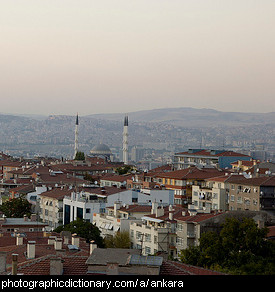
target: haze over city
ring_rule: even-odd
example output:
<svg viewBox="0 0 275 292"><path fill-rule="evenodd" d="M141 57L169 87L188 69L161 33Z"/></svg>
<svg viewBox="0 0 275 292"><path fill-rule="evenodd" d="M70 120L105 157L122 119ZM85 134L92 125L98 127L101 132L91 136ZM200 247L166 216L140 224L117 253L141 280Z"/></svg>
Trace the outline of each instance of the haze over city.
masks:
<svg viewBox="0 0 275 292"><path fill-rule="evenodd" d="M153 0L127 1L50 0L46 1L32 0L16 0L14 1L0 1L1 49L0 63L1 67L0 89L1 101L1 112L19 114L61 114L74 115L78 112L82 115L101 113L129 112L147 109L173 107L211 108L223 111L258 112L274 112L275 38L275 2L270 0L260 1L239 0L235 1L186 0L160 1Z"/></svg>

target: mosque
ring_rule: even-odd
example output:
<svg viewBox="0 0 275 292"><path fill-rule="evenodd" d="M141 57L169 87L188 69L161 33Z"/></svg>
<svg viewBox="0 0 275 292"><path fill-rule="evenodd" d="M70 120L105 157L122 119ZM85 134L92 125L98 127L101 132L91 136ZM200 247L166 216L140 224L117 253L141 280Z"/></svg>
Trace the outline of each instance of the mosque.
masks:
<svg viewBox="0 0 275 292"><path fill-rule="evenodd" d="M113 156L112 152L109 147L106 144L100 143L96 145L90 150L90 152L91 156L96 157L101 157L105 159L107 160L105 161L111 161L113 160ZM125 115L124 121L123 136L123 148L122 146L123 152L123 160L124 164L128 164L128 155L129 157L128 148L128 115ZM79 120L78 115L77 113L75 128L75 135L74 158L78 150L78 130Z"/></svg>
<svg viewBox="0 0 275 292"><path fill-rule="evenodd" d="M112 153L110 149L106 144L100 143L96 145L95 145L90 152L92 156L103 157L107 160L111 160Z"/></svg>

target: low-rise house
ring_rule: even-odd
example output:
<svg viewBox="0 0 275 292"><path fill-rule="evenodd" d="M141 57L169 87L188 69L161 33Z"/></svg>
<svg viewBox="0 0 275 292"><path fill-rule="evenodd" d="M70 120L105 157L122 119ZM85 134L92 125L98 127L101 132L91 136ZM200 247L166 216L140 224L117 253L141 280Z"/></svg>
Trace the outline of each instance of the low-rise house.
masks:
<svg viewBox="0 0 275 292"><path fill-rule="evenodd" d="M12 198L17 198L21 196L25 196L29 193L34 191L35 188L33 184L30 184L26 185L21 185L15 188L13 188L9 190L10 196Z"/></svg>
<svg viewBox="0 0 275 292"><path fill-rule="evenodd" d="M261 162L256 164L255 164L250 168L244 171L248 174L248 175L252 177L269 176L275 175L275 163L269 162Z"/></svg>
<svg viewBox="0 0 275 292"><path fill-rule="evenodd" d="M83 275L87 274L87 267L86 262L90 254L90 245L86 243L86 240L81 238L76 235L72 236L67 234L63 234L39 232L28 232L24 233L16 233L12 236L7 233L2 235L0 246L0 275L68 275Z"/></svg>
<svg viewBox="0 0 275 292"><path fill-rule="evenodd" d="M124 187L126 188L127 182L128 179L132 178L132 176L131 174L128 174L124 175L107 175L101 178L100 182L100 186L102 187L109 186L115 186L119 188Z"/></svg>
<svg viewBox="0 0 275 292"><path fill-rule="evenodd" d="M109 248L105 249L101 248L95 248L87 260L86 263L88 267L88 274L91 275L95 274L122 275L159 275L161 266L164 258L157 256L149 256L147 257L140 255L140 251L135 249L129 249Z"/></svg>
<svg viewBox="0 0 275 292"><path fill-rule="evenodd" d="M4 216L0 218L0 229L2 233L5 232L9 232L10 234L16 232L36 232L44 230L44 228L49 225L48 224L40 222L39 222L36 214L32 214L30 218L29 219L26 215L22 218L8 218Z"/></svg>
<svg viewBox="0 0 275 292"><path fill-rule="evenodd" d="M247 170L252 168L253 166L257 164L257 160L253 160L253 159L251 160L238 160L231 163L232 169L233 171L240 172L247 171Z"/></svg>

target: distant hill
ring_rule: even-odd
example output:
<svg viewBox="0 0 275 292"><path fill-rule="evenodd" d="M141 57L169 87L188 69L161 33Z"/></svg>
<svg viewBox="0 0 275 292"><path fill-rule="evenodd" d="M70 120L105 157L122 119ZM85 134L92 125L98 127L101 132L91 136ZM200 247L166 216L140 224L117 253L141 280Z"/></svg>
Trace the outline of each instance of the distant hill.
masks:
<svg viewBox="0 0 275 292"><path fill-rule="evenodd" d="M208 127L220 125L221 126L231 125L232 126L241 125L264 124L275 124L275 112L265 113L255 113L233 112L224 112L211 109L198 109L187 107L182 107L180 108L168 108L148 110L138 111L129 113L129 117L130 121L139 122L162 122L179 126L188 127ZM125 114L123 112L118 114L95 114L86 116L87 118L91 118L107 120L116 120L114 121L122 120Z"/></svg>

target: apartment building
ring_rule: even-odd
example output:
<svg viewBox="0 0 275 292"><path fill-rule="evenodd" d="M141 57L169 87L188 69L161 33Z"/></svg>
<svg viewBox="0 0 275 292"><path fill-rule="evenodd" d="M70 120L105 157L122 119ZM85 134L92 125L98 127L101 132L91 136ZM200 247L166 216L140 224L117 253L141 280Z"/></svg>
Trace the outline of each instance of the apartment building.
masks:
<svg viewBox="0 0 275 292"><path fill-rule="evenodd" d="M101 214L102 219L106 214L110 207L111 208L118 202L120 202L121 206L128 206L133 204L138 205L149 205L153 202L157 202L165 205L172 204L174 196L172 191L168 190L160 190L156 189L152 190L149 189L136 191L128 190L124 188L110 187L83 187L80 192L76 192L72 191L70 194L65 196L63 202L63 224L66 224L79 218L88 220L92 223L94 219L94 214Z"/></svg>
<svg viewBox="0 0 275 292"><path fill-rule="evenodd" d="M226 181L229 177L229 175L223 175L223 176L205 179L205 185L198 186L194 185L192 187L192 203L195 209L209 209L210 211L215 210L221 210L225 211L228 210L228 196L229 190Z"/></svg>
<svg viewBox="0 0 275 292"><path fill-rule="evenodd" d="M226 168L231 168L231 163L238 160L251 160L250 156L239 153L233 151L219 150L195 149L190 149L187 151L174 154L174 169L183 169L187 168L191 166L205 167Z"/></svg>
<svg viewBox="0 0 275 292"><path fill-rule="evenodd" d="M213 224L211 224L217 216L219 216L223 213L199 213L195 210L189 210L186 212L182 212L182 216L178 216L176 219L177 224L176 237L176 252L177 250L176 257L180 256L179 255L181 250L185 249L192 246L199 246L199 241L201 234L207 230L211 230L213 228Z"/></svg>
<svg viewBox="0 0 275 292"><path fill-rule="evenodd" d="M228 178L226 182L229 184L229 210L249 210L253 211L268 210L275 210L275 176L267 177L268 176L261 177L247 178L241 175L235 175Z"/></svg>
<svg viewBox="0 0 275 292"><path fill-rule="evenodd" d="M160 173L155 175L154 180L157 185L165 187L167 189L174 190L174 204L182 206L187 206L187 204L192 202L192 186L196 185L200 186L205 184L205 179L220 176L224 174L224 172L215 168L205 168L201 169L197 167L188 167L190 168L183 169L167 172Z"/></svg>
<svg viewBox="0 0 275 292"><path fill-rule="evenodd" d="M114 203L114 206L106 208L108 213L93 213L93 223L98 227L101 232L102 237L110 236L114 236L118 231L125 231L129 232L129 227L132 222L140 222L142 217L151 212L151 205L129 205L123 204L119 201Z"/></svg>
<svg viewBox="0 0 275 292"><path fill-rule="evenodd" d="M40 199L39 203L40 211L40 218L42 222L46 223L53 229L57 228L58 226L62 225L63 221L63 200L66 195L68 196L71 194L72 190L68 188L62 187L58 188L54 188L48 191L44 192L40 194Z"/></svg>
<svg viewBox="0 0 275 292"><path fill-rule="evenodd" d="M67 224L72 221L76 220L78 218L90 221L91 223L93 220L93 213L104 213L107 205L108 207L108 202L114 195L116 199L118 194L122 194L127 190L123 189L124 190L114 187L81 187L78 192L73 191L68 195L65 196L63 200L63 211L64 209L63 218L63 224Z"/></svg>
<svg viewBox="0 0 275 292"><path fill-rule="evenodd" d="M151 214L143 216L141 222L132 222L130 225L130 235L132 247L141 250L142 255L147 255L154 254L158 252L163 252L168 254L169 256L174 257L176 254L176 224L175 217L182 214L181 213L183 209L182 207L172 206L163 207L153 202L151 210Z"/></svg>

